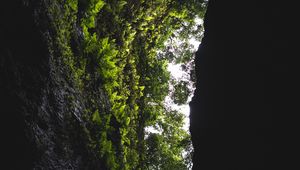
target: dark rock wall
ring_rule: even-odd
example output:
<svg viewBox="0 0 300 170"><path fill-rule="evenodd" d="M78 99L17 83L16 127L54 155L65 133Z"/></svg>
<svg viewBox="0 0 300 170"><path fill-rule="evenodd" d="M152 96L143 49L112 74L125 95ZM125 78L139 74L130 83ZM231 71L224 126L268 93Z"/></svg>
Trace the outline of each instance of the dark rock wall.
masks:
<svg viewBox="0 0 300 170"><path fill-rule="evenodd" d="M197 89L191 103L191 124L190 128L195 151L193 159L194 164L193 169L197 170L224 169L232 170L261 169L289 169L293 164L293 155L296 144L296 115L299 111L296 100L298 85L299 69L296 63L296 24L297 20L295 6L289 2L269 1L232 1L210 0L205 18L205 34L196 56Z"/></svg>
<svg viewBox="0 0 300 170"><path fill-rule="evenodd" d="M85 106L85 97L77 93L71 82L67 78L60 56L50 51L48 41L49 36L52 32L48 24L51 18L44 13L46 7L47 1L19 1L15 0L0 4L0 86L1 146L1 160L0 169L14 170L43 169L105 169L92 151L88 147L89 139L84 129L86 125L82 117Z"/></svg>

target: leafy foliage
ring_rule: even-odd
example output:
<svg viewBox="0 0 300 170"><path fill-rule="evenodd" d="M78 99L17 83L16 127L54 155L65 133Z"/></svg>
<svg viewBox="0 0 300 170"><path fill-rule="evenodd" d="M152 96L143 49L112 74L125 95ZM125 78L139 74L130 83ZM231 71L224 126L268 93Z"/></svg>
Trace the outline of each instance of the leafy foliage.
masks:
<svg viewBox="0 0 300 170"><path fill-rule="evenodd" d="M171 169L182 170L190 168L191 164L191 160L192 148L190 141L190 136L186 131L182 129L184 117L184 115L175 110L167 111L166 111L160 120L157 121L156 127L162 129L162 133L160 134L154 133L150 133L146 139L147 147L147 152L146 150L147 158L146 167L149 169L159 169L166 170Z"/></svg>
<svg viewBox="0 0 300 170"><path fill-rule="evenodd" d="M94 92L88 93L86 116L90 123L89 130L92 134L90 147L97 152L99 157L104 160L108 169L187 169L190 165L190 157L183 156L184 152L191 153L188 133L182 129L183 123L183 115L177 112L166 109L163 102L169 91L170 74L167 70L167 63L176 60L179 64L191 60L191 52L187 50L178 51L175 58L165 46L165 42L173 36L179 36L186 41L189 34L197 34L194 29L195 24L194 20L196 16L202 17L205 7L205 1L187 0L174 1L168 0L155 0L151 1L139 0L54 0L48 8L48 12L53 18L52 28L56 31L52 42L52 49L61 55L69 73L71 82L78 88L82 94L94 88ZM174 101L180 103L186 100L187 94L186 84L183 82L175 85ZM154 126L162 130L161 134L148 134L145 130L147 126ZM104 91L108 99L107 103L103 101L98 101L97 92ZM77 47L72 46L75 37L81 42ZM188 48L184 42L180 48ZM159 50L165 52L158 55Z"/></svg>

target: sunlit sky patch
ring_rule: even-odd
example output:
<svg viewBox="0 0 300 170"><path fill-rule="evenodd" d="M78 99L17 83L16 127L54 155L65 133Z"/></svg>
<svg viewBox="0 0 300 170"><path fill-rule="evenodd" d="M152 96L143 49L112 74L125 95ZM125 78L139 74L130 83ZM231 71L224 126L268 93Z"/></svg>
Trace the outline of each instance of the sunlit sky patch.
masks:
<svg viewBox="0 0 300 170"><path fill-rule="evenodd" d="M180 106L173 103L168 102L171 100L169 96L167 96L165 100L166 100L167 103L169 103L172 109L178 110L186 116L184 121L185 123L184 127L183 128L188 131L189 129L189 123L190 125L189 119L190 109L188 104L182 105ZM189 74L181 69L181 65L179 64L175 64L169 63L168 66L168 71L170 71L171 75L177 80L186 79ZM189 42L194 46L194 50L196 51L198 47L200 44L201 43L194 38L192 38ZM189 96L188 101L189 103L190 101L192 97L193 96ZM201 21L202 23L202 20Z"/></svg>
<svg viewBox="0 0 300 170"><path fill-rule="evenodd" d="M184 121L185 123L184 127L183 128L188 131L189 127L189 117L190 109L188 104L180 105L174 104L171 99L170 96L167 96L165 100L165 104L169 105L172 109L177 110L184 114L186 116ZM172 64L169 64L168 69L171 73L172 76L174 76L174 78L179 79L186 73L181 70L182 69L177 69L181 67L180 66ZM189 96L187 103L188 102L191 100L192 96Z"/></svg>
<svg viewBox="0 0 300 170"><path fill-rule="evenodd" d="M189 121L190 108L188 104L191 101L193 93L193 89L191 89L192 91L191 95L188 98L187 104L182 105L178 105L173 102L170 96L166 96L165 101L165 105L184 114L185 116L183 129L189 132L190 120ZM167 68L168 70L171 74L172 78L173 78L177 81L183 80L188 81L190 76L188 72L183 71L180 64L169 63ZM193 49L195 53L200 44L200 41L196 40L193 36L189 41L189 43L193 45L194 49ZM161 133L161 132L153 127L146 127L146 131L153 133ZM203 24L203 20L199 18L196 18L195 21L197 25ZM176 42L179 43L181 42Z"/></svg>

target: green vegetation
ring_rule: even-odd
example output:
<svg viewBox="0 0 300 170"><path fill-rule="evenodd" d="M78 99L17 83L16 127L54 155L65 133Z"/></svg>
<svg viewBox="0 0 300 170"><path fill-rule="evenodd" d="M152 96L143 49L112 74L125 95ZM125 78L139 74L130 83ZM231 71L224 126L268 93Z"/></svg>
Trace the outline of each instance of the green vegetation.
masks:
<svg viewBox="0 0 300 170"><path fill-rule="evenodd" d="M191 165L191 144L188 133L182 129L183 125L183 117L182 113L166 108L163 102L169 91L170 74L167 70L168 62L185 63L191 60L192 56L187 50L182 51L182 57L174 57L165 45L166 41L177 36L186 44L190 35L198 35L199 31L193 30L195 24L194 20L196 16L203 17L205 6L204 1L186 0L179 1L163 0L156 0L150 1L138 0L54 0L48 8L48 12L53 21L51 26L55 31L54 38L50 43L50 49L61 56L69 76L69 80L79 91L87 96L86 118L89 123L88 129L90 137L90 148L96 152L109 169L177 169L188 169ZM182 104L187 98L187 93L173 95L175 101ZM176 85L176 93L182 93L187 88L184 82ZM149 125L161 130L161 134L151 133L145 130ZM97 92L103 91L108 101L100 101ZM80 41L79 45L74 45L75 41ZM158 50L163 52L158 56Z"/></svg>

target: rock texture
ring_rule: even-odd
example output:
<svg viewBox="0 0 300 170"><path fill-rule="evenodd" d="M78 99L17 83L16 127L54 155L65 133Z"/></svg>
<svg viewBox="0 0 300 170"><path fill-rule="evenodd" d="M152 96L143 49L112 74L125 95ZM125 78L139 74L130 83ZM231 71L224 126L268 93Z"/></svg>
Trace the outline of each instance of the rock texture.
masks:
<svg viewBox="0 0 300 170"><path fill-rule="evenodd" d="M1 162L0 169L22 170L33 169L105 169L95 153L89 149L88 144L89 137L85 130L87 125L83 120L82 116L85 109L85 95L76 93L76 89L69 80L59 56L49 50L48 39L52 33L49 24L50 19L44 12L48 1L18 1L16 0L1 4L0 11L0 18L1 22L0 27L0 86L1 140ZM100 101L108 100L104 98Z"/></svg>
<svg viewBox="0 0 300 170"><path fill-rule="evenodd" d="M193 169L198 170L226 169L230 170L277 169L288 169L295 165L293 154L296 146L296 115L299 111L297 101L294 97L298 96L297 92L299 87L297 80L299 76L299 69L296 63L295 43L297 30L295 26L296 11L290 2L269 1L232 1L210 0L205 19L205 34L196 56L197 89L191 103L191 124L190 128L195 152L193 159L194 164Z"/></svg>

